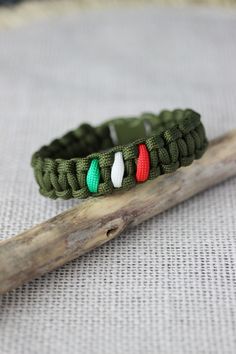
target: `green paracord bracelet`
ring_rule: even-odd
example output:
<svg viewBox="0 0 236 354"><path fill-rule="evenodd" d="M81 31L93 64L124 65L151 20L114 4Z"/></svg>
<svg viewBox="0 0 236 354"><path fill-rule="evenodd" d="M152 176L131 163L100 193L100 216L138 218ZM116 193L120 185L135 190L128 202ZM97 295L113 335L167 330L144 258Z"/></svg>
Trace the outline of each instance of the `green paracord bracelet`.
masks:
<svg viewBox="0 0 236 354"><path fill-rule="evenodd" d="M115 190L122 190L130 188L149 179L153 179L163 174L173 172L182 166L189 166L195 159L199 159L205 151L207 146L207 140L204 128L200 120L200 115L190 109L183 110L177 109L173 111L164 110L158 116L147 112L136 118L117 118L106 122L96 127L91 126L87 124L83 124L75 130L68 133L61 138L53 141L48 146L44 146L32 156L32 166L34 170L36 180L40 187L40 194L54 199L59 198L67 199L72 198L86 198L90 196L97 196L111 193Z"/></svg>

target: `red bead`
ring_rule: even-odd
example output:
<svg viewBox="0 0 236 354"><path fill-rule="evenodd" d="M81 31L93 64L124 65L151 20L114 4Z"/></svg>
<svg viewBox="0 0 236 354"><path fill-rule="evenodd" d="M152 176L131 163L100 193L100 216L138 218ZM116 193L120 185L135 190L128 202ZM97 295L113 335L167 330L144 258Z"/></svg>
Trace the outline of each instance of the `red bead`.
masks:
<svg viewBox="0 0 236 354"><path fill-rule="evenodd" d="M150 167L150 163L149 154L145 144L139 144L138 147L139 154L138 155L137 165L136 176L136 180L139 182L143 182L147 180L149 176Z"/></svg>

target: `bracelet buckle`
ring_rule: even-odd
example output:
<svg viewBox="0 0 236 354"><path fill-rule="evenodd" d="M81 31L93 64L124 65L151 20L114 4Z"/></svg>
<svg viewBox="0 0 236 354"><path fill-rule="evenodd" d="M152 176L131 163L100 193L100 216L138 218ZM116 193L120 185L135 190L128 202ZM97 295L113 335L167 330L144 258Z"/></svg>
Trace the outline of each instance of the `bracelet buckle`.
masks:
<svg viewBox="0 0 236 354"><path fill-rule="evenodd" d="M145 119L131 117L129 118L118 118L113 120L109 122L109 126L111 134L111 135L114 145L124 145L132 142L140 138L144 138L147 137L148 133L150 132L149 125L145 120Z"/></svg>

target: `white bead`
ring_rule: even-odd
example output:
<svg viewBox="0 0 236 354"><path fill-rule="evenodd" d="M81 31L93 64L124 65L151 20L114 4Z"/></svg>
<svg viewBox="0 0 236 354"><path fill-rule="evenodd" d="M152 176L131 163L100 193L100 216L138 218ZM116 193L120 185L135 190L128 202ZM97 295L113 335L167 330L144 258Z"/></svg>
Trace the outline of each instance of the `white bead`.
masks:
<svg viewBox="0 0 236 354"><path fill-rule="evenodd" d="M111 180L115 188L118 188L122 186L122 182L124 173L124 163L123 159L122 154L121 152L116 152L114 156L114 161L111 170Z"/></svg>

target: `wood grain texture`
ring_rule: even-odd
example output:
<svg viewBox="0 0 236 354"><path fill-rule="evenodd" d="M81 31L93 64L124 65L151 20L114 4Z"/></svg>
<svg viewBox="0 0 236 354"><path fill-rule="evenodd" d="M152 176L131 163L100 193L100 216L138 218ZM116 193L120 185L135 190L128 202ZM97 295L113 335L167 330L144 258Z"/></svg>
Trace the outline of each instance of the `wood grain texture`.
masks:
<svg viewBox="0 0 236 354"><path fill-rule="evenodd" d="M117 236L125 229L130 226L134 226L178 204L194 195L227 179L236 175L236 130L235 130L211 142L209 147L202 159L194 162L191 166L183 168L172 174L162 176L140 185L126 192L118 192L108 196L88 199L77 206L19 235L0 242L0 294L4 293L21 285L45 273L55 269L112 239Z"/></svg>

